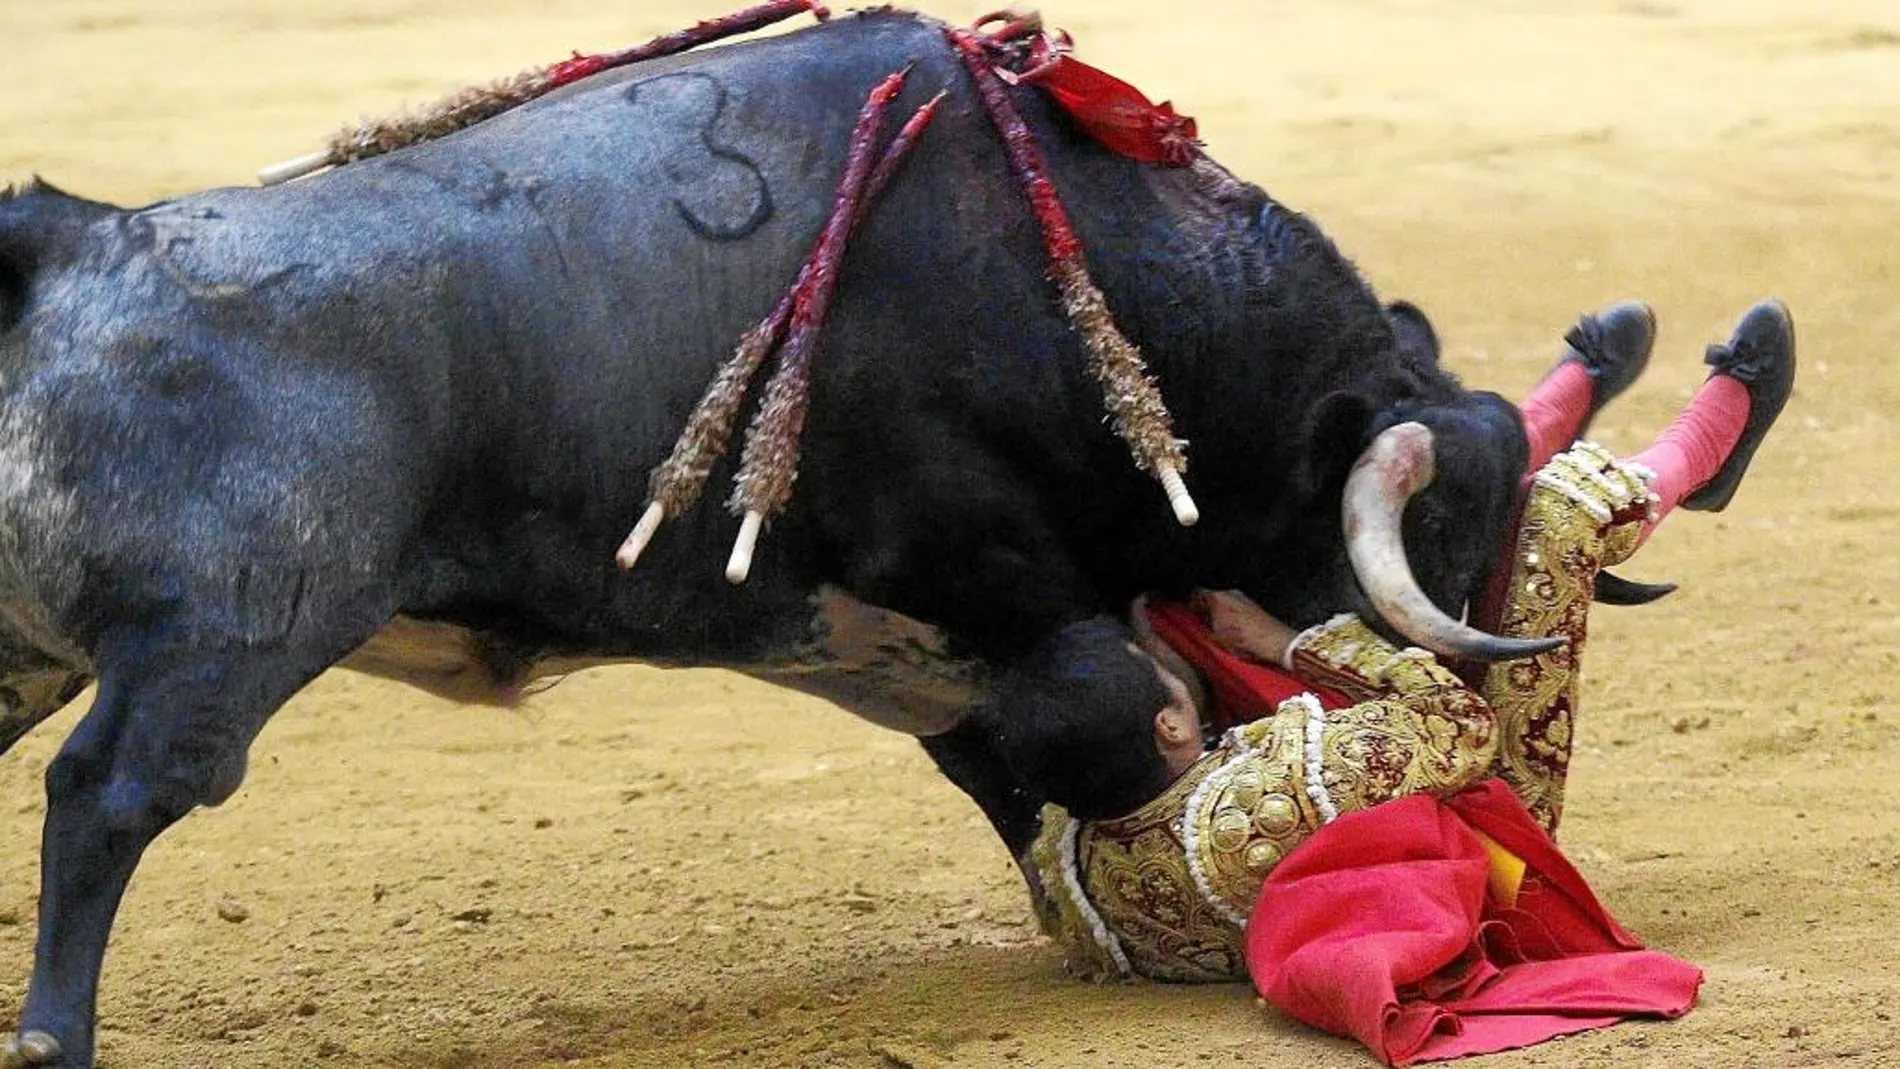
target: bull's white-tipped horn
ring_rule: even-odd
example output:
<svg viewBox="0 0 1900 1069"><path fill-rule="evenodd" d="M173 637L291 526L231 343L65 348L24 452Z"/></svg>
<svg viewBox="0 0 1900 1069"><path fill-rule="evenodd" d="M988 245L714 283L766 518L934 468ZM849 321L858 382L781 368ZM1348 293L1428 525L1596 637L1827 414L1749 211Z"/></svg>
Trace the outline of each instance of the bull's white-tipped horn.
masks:
<svg viewBox="0 0 1900 1069"><path fill-rule="evenodd" d="M748 578L754 553L763 522L763 515L755 510L747 510L725 571L725 576L731 584L741 584Z"/></svg>
<svg viewBox="0 0 1900 1069"><path fill-rule="evenodd" d="M1157 470L1157 477L1166 494L1177 521L1181 526L1190 527L1196 524L1200 517L1198 507L1192 498L1179 471L1170 465L1160 465Z"/></svg>
<svg viewBox="0 0 1900 1069"><path fill-rule="evenodd" d="M616 563L624 570L632 569L666 518L664 506L657 502L650 502L638 522L616 553Z"/></svg>
<svg viewBox="0 0 1900 1069"><path fill-rule="evenodd" d="M326 150L301 156L263 168L258 172L257 179L261 186L275 186L316 172L332 165L333 161L330 151Z"/></svg>
<svg viewBox="0 0 1900 1069"><path fill-rule="evenodd" d="M1509 660L1536 655L1563 645L1563 638L1523 639L1498 637L1465 625L1439 609L1421 589L1407 561L1402 535L1402 517L1409 498L1432 481L1435 471L1431 430L1421 424L1407 421L1382 431L1361 455L1348 478L1342 503L1342 516L1349 559L1361 587L1381 617L1404 637L1437 654L1487 661Z"/></svg>

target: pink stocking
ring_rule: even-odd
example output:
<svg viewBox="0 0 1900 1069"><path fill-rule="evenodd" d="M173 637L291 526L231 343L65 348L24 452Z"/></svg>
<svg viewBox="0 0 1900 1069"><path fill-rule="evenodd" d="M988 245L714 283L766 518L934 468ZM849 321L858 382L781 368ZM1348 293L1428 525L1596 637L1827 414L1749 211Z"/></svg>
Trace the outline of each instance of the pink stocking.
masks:
<svg viewBox="0 0 1900 1069"><path fill-rule="evenodd" d="M1525 421L1531 456L1526 471L1533 474L1574 441L1587 416L1594 396L1593 381L1588 371L1579 360L1565 360L1549 373L1533 390L1519 408Z"/></svg>
<svg viewBox="0 0 1900 1069"><path fill-rule="evenodd" d="M1649 467L1657 475L1654 491L1659 499L1643 535L1644 542L1681 500L1713 478L1739 441L1751 407L1747 387L1732 377L1717 374L1706 381L1689 405L1650 447L1627 461ZM1570 441L1576 422L1563 422L1571 414L1587 407L1589 381L1587 372L1575 362L1567 362L1548 375L1523 406L1532 446L1532 467L1524 479L1519 498L1528 493L1533 475ZM1516 542L1507 539L1500 559L1473 611L1473 626L1496 631L1507 595Z"/></svg>
<svg viewBox="0 0 1900 1069"><path fill-rule="evenodd" d="M1692 401L1655 443L1628 461L1648 467L1656 473L1655 492L1660 499L1644 535L1645 540L1680 501L1714 477L1739 441L1751 409L1748 387L1732 377L1718 374L1708 379Z"/></svg>

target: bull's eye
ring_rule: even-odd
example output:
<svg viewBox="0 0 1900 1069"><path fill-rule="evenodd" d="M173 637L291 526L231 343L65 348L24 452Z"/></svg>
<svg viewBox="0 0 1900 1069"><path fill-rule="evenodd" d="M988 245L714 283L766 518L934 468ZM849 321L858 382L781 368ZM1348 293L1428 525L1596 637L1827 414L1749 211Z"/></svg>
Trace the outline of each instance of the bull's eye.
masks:
<svg viewBox="0 0 1900 1069"><path fill-rule="evenodd" d="M0 687L0 703L4 704L6 714L18 713L25 704L25 700L16 689L10 686Z"/></svg>

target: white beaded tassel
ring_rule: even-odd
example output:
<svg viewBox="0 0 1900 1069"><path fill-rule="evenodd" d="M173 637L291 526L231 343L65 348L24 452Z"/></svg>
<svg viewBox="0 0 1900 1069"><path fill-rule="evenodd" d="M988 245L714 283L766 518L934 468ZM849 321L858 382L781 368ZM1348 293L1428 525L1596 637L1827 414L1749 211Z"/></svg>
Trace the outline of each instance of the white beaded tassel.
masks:
<svg viewBox="0 0 1900 1069"><path fill-rule="evenodd" d="M1081 884L1078 860L1078 837L1081 823L1073 818L1068 818L1060 840L1059 850L1065 889L1098 947L1107 952L1123 976L1131 975L1132 969L1118 938L1110 931L1104 919L1087 896Z"/></svg>
<svg viewBox="0 0 1900 1069"><path fill-rule="evenodd" d="M1316 697L1308 692L1288 701L1305 706L1307 714L1305 729L1305 789L1324 823L1330 823L1340 816L1323 779L1325 710Z"/></svg>

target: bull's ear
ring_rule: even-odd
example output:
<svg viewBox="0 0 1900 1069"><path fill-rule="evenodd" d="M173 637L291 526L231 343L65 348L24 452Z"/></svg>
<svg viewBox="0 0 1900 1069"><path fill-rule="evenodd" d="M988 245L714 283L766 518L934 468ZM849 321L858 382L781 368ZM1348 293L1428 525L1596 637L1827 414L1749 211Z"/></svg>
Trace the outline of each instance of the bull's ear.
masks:
<svg viewBox="0 0 1900 1069"><path fill-rule="evenodd" d="M1336 391L1321 398L1311 411L1306 424L1297 485L1303 499L1316 496L1343 485L1347 473L1371 439L1374 410L1363 396L1345 391Z"/></svg>
<svg viewBox="0 0 1900 1069"><path fill-rule="evenodd" d="M1402 299L1387 303L1386 315L1395 335L1400 353L1423 368L1437 368L1441 354L1440 340L1434 327L1422 309L1410 302Z"/></svg>

